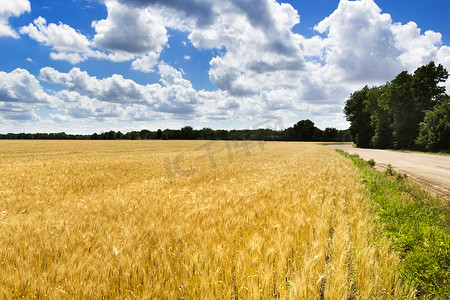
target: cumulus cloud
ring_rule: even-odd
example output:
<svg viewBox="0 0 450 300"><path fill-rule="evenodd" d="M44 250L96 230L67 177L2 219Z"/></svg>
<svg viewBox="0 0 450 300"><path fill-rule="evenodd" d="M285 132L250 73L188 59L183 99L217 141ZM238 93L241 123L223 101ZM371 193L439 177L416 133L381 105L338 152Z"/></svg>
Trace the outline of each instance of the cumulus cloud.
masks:
<svg viewBox="0 0 450 300"><path fill-rule="evenodd" d="M77 51L81 52L86 50L89 45L88 39L83 35L67 25L60 22L58 25L53 23L48 24L44 18L38 17L33 23L20 29L20 33L29 35L33 39L59 51Z"/></svg>
<svg viewBox="0 0 450 300"><path fill-rule="evenodd" d="M158 83L154 84L142 85L138 84L132 80L124 78L120 75L115 74L110 77L99 79L83 71L78 68L74 68L67 73L62 73L54 69L49 67L41 69L39 78L44 81L64 85L69 92L75 92L80 95L106 103L127 104L138 104L146 106L148 110L158 112L177 114L186 114L193 113L198 100L197 93L190 82L182 77L181 72L163 63L158 65L158 71L162 85ZM63 98L59 98L69 102L67 97ZM77 95L71 93L65 95Z"/></svg>
<svg viewBox="0 0 450 300"><path fill-rule="evenodd" d="M141 71L147 73L151 72L154 70L154 66L158 63L159 55L153 52L150 53L142 57L138 58L133 61L131 66L133 70L136 70Z"/></svg>
<svg viewBox="0 0 450 300"><path fill-rule="evenodd" d="M52 48L50 56L53 60L64 60L73 64L77 64L90 58L104 59L116 62L132 61L132 69L144 72L151 72L158 61L161 52L168 41L167 31L161 15L157 13L153 13L146 9L139 9L124 5L114 0L105 1L108 14L106 19L93 21L92 26L96 33L91 41L79 31L61 22L57 24L52 23L48 24L45 18L39 17L32 23L19 29L21 34L26 35L40 43Z"/></svg>
<svg viewBox="0 0 450 300"><path fill-rule="evenodd" d="M277 116L297 118L301 114L329 119L317 125L346 127L342 114L343 103L350 93L366 84L380 84L392 79L395 75L404 70L411 71L433 59L450 69L450 47L441 45L441 34L431 31L422 32L416 23L396 24L389 14L382 12L373 0L341 1L337 9L315 27L317 35L307 38L293 32L293 27L300 23L300 14L290 4L269 0L244 0L207 1L203 0L104 0L108 14L105 19L91 22L95 33L91 39L65 24L48 24L44 18L38 18L31 25L21 28L20 32L51 48L51 58L76 64L91 57L113 61L131 61L131 69L143 72L156 72L160 77L159 82L143 85L117 74L104 78L97 78L78 68L74 68L66 73L50 68L42 68L39 80L61 85L62 89L49 95L30 77L30 87L43 95L39 101L47 101L59 111L53 115L54 120L63 120L64 112L71 120L83 118L129 120L172 119L194 118L201 121L255 119ZM191 45L200 50L214 50L208 71L209 79L219 89L215 91L195 91L191 82L183 77L183 72L160 60L161 53L170 46L169 29L186 33ZM0 89L4 107L19 103L19 97ZM9 89L19 96L28 94L17 85ZM188 61L191 57L183 53L180 57ZM29 74L23 74L19 82L24 82ZM27 99L39 99L35 96Z"/></svg>
<svg viewBox="0 0 450 300"><path fill-rule="evenodd" d="M221 12L211 26L194 28L189 35L190 42L197 48L226 48L225 54L214 57L210 63L211 67L209 73L210 80L219 88L228 91L231 95L246 96L275 88L281 82L288 83L284 80L294 72L304 71L306 66L298 35L292 33L292 27L299 23L299 14L290 4L280 4L274 1L265 0L260 3L261 7L257 9L246 8L247 2L229 1L227 6L224 2L216 7ZM259 13L261 21L255 18ZM267 29L266 25L270 23L270 30Z"/></svg>
<svg viewBox="0 0 450 300"><path fill-rule="evenodd" d="M79 94L78 92L72 91L64 90L59 92L55 95L62 101L59 110L64 111L68 115L73 118L79 119L84 118L94 117L98 119L101 118L120 118L123 114L123 107L119 104L113 104L105 102Z"/></svg>
<svg viewBox="0 0 450 300"><path fill-rule="evenodd" d="M247 98L234 97L225 91L196 91L189 80L185 79L180 71L164 63L160 63L157 67L157 71L160 77L160 83L142 85L118 75L100 79L90 75L78 68L74 68L66 73L60 72L52 68L41 68L39 79L42 81L61 85L62 89L52 95L58 100L52 108L64 113L74 119L91 118L99 119L136 120L151 120L169 118L173 120L195 118L206 122L210 120L224 120L232 117L250 119L258 117L254 113L262 114L271 105L270 101L281 101L279 97L285 96L285 94L276 96L274 92L269 101L261 101L261 96L257 95ZM56 120L61 120L60 113L55 115Z"/></svg>
<svg viewBox="0 0 450 300"><path fill-rule="evenodd" d="M99 122L112 121L128 122L137 121L146 121L161 117L149 110L147 106L138 104L124 105L107 103L85 96L73 91L65 90L57 93L57 95L63 101L58 109L61 113L49 115L50 120L57 122L74 122L86 119Z"/></svg>
<svg viewBox="0 0 450 300"><path fill-rule="evenodd" d="M47 103L51 101L51 97L49 97L47 93L45 93L40 84L38 80L31 74L26 70L18 68L10 73L0 71L0 82L2 83L0 86L0 102L34 103Z"/></svg>
<svg viewBox="0 0 450 300"><path fill-rule="evenodd" d="M413 21L406 24L394 23L390 15L382 12L373 0L363 0L355 1L341 0L337 10L318 24L315 28L318 32L327 35L324 39L318 39L322 45L327 69L334 77L346 82L356 82L369 84L374 83L381 83L391 79L402 70L406 69L411 71L419 66L427 63L431 60L436 60L441 40L441 34L429 30L423 34ZM322 51L316 48L314 52Z"/></svg>
<svg viewBox="0 0 450 300"><path fill-rule="evenodd" d="M99 79L75 67L67 73L60 72L52 68L44 68L40 70L39 80L27 71L22 69L16 69L10 73L0 72L0 120L10 120L35 121L39 119L37 112L41 106L53 111L48 120L55 122L73 122L80 119L89 119L99 121L119 121L123 122L151 120L168 118L175 119L182 119L197 114L196 107L200 98L189 81L183 78L181 72L161 62L158 66L158 72L161 78L161 84L140 85L133 81L116 74L106 78ZM49 92L42 88L40 81L61 85L61 90Z"/></svg>
<svg viewBox="0 0 450 300"><path fill-rule="evenodd" d="M3 118L13 120L37 120L38 117L35 111L39 105L45 105L50 108L58 100L45 92L37 79L26 70L19 68L9 73L3 72L0 71L0 114Z"/></svg>
<svg viewBox="0 0 450 300"><path fill-rule="evenodd" d="M10 26L9 21L9 17L16 17L26 12L31 12L30 3L28 0L15 0L13 1L2 1L0 4L0 37L8 37L19 38L19 36L15 30Z"/></svg>
<svg viewBox="0 0 450 300"><path fill-rule="evenodd" d="M91 26L95 29L96 33L92 43L95 47L114 52L116 51L130 53L138 55L143 55L150 52L157 53L161 52L162 48L168 41L166 28L161 24L161 20L158 20L157 16L151 14L148 10L132 8L114 1L106 1L108 15L107 19L93 22Z"/></svg>
<svg viewBox="0 0 450 300"><path fill-rule="evenodd" d="M145 92L142 87L131 80L125 79L120 75L114 74L113 76L103 79L98 79L95 77L91 77L88 73L77 68L73 68L67 73L62 73L52 68L45 68L41 69L39 78L44 81L65 85L70 91L76 91L90 98L94 98L103 101L117 103L138 103L145 100Z"/></svg>
<svg viewBox="0 0 450 300"><path fill-rule="evenodd" d="M36 121L40 120L39 116L36 113L34 109L20 103L10 103L0 102L0 123L1 119L19 121Z"/></svg>
<svg viewBox="0 0 450 300"><path fill-rule="evenodd" d="M280 4L272 0L263 0L257 5L252 1L230 0L213 2L200 0L166 1L153 0L137 1L107 1L108 19L92 23L97 32L94 42L96 46L130 53L149 52L135 59L132 64L133 69L148 72L153 70L162 47L167 43L166 28L189 32L189 39L194 46L200 49L226 49L223 55L217 56L211 61L210 80L217 86L233 95L250 95L259 92L262 86L272 90L275 84L267 87L267 74L271 75L274 83L286 75L291 75L292 71L300 71L305 69L305 65L300 36L292 33L292 27L299 23L299 13L289 4ZM129 41L130 32L143 38ZM151 46L147 41L152 41Z"/></svg>
<svg viewBox="0 0 450 300"><path fill-rule="evenodd" d="M450 72L450 47L448 46L443 46L438 50L437 57L437 61L445 66L447 66L447 67Z"/></svg>
<svg viewBox="0 0 450 300"><path fill-rule="evenodd" d="M47 21L43 17L38 17L33 23L23 27L20 29L20 33L26 35L35 40L49 47L58 52L52 52L51 55L52 59L59 60L66 60L74 64L78 63L87 59L88 56L95 56L93 51L89 48L90 42L84 35L67 25L60 22L58 25L53 23L47 25Z"/></svg>
<svg viewBox="0 0 450 300"><path fill-rule="evenodd" d="M100 79L92 76L78 68L74 68L66 73L58 71L52 68L42 68L38 79L26 71L21 69L16 70L10 73L0 73L0 81L7 83L0 93L2 102L0 111L3 118L30 120L36 120L36 112L39 107L44 106L51 110L52 116L47 119L53 122L65 122L69 124L84 119L90 122L132 122L169 119L178 120L195 118L199 121L206 122L234 119L255 122L267 117L269 111L271 117L279 115L287 116L295 114L290 110L300 109L307 110L312 108L305 104L300 105L295 100L299 95L297 91L287 89L270 91L244 98L230 95L227 91L196 91L192 86L191 82L185 79L180 71L164 63L160 63L157 68L161 83L142 85L118 75ZM60 85L62 89L52 92L45 92L38 80L44 82Z"/></svg>
<svg viewBox="0 0 450 300"><path fill-rule="evenodd" d="M315 29L321 33L327 33L327 40L326 63L340 70L344 80L355 81L379 81L384 80L388 77L393 77L401 67L398 57L402 53L396 46L395 36L392 30L392 21L390 15L381 13L381 9L371 0L353 1L342 0L336 11L317 25Z"/></svg>
<svg viewBox="0 0 450 300"><path fill-rule="evenodd" d="M166 9L168 8L177 13L183 16L194 20L199 26L210 25L214 20L215 14L212 1L202 0L118 0L124 4L130 4L135 5L139 7L149 7L149 6Z"/></svg>
<svg viewBox="0 0 450 300"><path fill-rule="evenodd" d="M350 1L342 0L335 12L318 24L315 28L320 34L308 39L302 36L292 33L292 27L299 22L299 13L288 4L279 4L273 1L264 2L264 9L270 12L270 17L265 18L266 14L262 13L265 24L271 24L271 30L259 30L265 27L252 19L251 15L243 9L244 14L228 13L236 8L223 5L222 12L211 26L194 28L189 35L192 44L199 48L225 48L224 53L213 58L210 63L211 67L209 71L210 80L220 89L241 99L258 99L259 104L254 107L263 107L267 111L298 111L313 114L320 111L342 127L342 109L345 99L355 90L366 84L378 84L386 82L405 69L411 71L432 60L448 64L449 55L447 46L441 46L441 34L430 31L422 33L415 23L402 24L394 22L389 14L383 13L373 0ZM284 51L275 45L280 41L277 37L282 37L283 45L291 51Z"/></svg>
<svg viewBox="0 0 450 300"><path fill-rule="evenodd" d="M404 25L396 24L392 25L392 31L395 36L395 44L400 51L402 51L398 58L401 64L409 69L413 68L417 66L426 64L432 60L435 60L438 52L442 37L442 34L428 30L422 35L420 30L415 22L410 22Z"/></svg>

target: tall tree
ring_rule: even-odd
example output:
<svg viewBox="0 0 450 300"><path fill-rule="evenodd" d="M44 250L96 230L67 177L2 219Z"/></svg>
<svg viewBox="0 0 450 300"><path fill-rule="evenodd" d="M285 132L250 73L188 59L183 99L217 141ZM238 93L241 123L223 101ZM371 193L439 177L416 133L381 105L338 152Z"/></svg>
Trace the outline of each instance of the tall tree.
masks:
<svg viewBox="0 0 450 300"><path fill-rule="evenodd" d="M293 130L296 138L296 140L303 141L313 141L316 132L316 128L311 120L307 119L309 120L302 120L297 123L293 126Z"/></svg>
<svg viewBox="0 0 450 300"><path fill-rule="evenodd" d="M445 86L439 85L448 79L448 72L440 63L437 67L433 61L426 65L419 67L414 73L412 84L412 91L413 91L416 108L415 109L423 113L423 117L426 110L431 110L436 105L446 98L445 90L446 91Z"/></svg>
<svg viewBox="0 0 450 300"><path fill-rule="evenodd" d="M371 141L373 147L378 148L391 148L393 141L393 133L392 126L393 120L392 116L389 112L388 107L386 103L386 91L388 88L388 84L385 85L371 88L368 92L366 101L366 106L367 110L371 112L371 124L374 129L374 135Z"/></svg>
<svg viewBox="0 0 450 300"><path fill-rule="evenodd" d="M441 84L448 79L448 73L442 65L436 66L435 62L430 63L418 68L412 75L404 71L397 75L395 79L383 86L370 88L366 87L352 94L346 103L344 111L351 124L349 130L354 142L360 147L394 148L403 149L410 149L416 146L419 142L423 144L425 140L426 130L431 129L426 124L431 124L436 115L443 117L445 110L445 104L436 111L432 108L444 101L448 101L448 97L445 93L445 87ZM425 117L427 111L427 122L419 126ZM418 140L419 130L422 137Z"/></svg>
<svg viewBox="0 0 450 300"><path fill-rule="evenodd" d="M182 128L181 129L180 131L181 139L190 140L195 139L195 133L192 127L190 126L186 126Z"/></svg>
<svg viewBox="0 0 450 300"><path fill-rule="evenodd" d="M448 97L445 93L446 89L445 86L439 85L448 79L448 71L441 65L436 66L433 61L426 65L418 68L414 73L411 87L414 97L414 114L412 114L412 121L416 131L415 140L421 131L423 136L424 134L422 128L428 128L428 126L419 125L423 120L425 123L429 122L434 124L433 120L438 116L445 117L445 113L446 105L441 106L434 110L435 106L443 102L448 103ZM429 128L431 130L443 130L444 124L440 121L441 126L438 127L441 129L433 128ZM446 138L434 132L443 139ZM440 144L438 141L436 145ZM427 112L428 118L426 115Z"/></svg>
<svg viewBox="0 0 450 300"><path fill-rule="evenodd" d="M338 130L335 128L326 127L323 133L323 139L324 141L335 142L339 140L338 134L339 134Z"/></svg>
<svg viewBox="0 0 450 300"><path fill-rule="evenodd" d="M349 130L353 140L359 148L360 147L367 148L371 146L371 140L374 134L374 130L371 124L371 114L367 107L367 100L369 89L366 85L362 90L354 92L346 102L346 104L344 108L344 112L348 121L351 123Z"/></svg>
<svg viewBox="0 0 450 300"><path fill-rule="evenodd" d="M420 123L420 131L419 135L417 139L417 143L425 146L427 150L434 151L450 151L450 98L448 95L444 101L444 99L437 105L431 110L426 111L424 121Z"/></svg>
<svg viewBox="0 0 450 300"><path fill-rule="evenodd" d="M383 94L382 106L386 108L392 118L393 140L393 147L399 149L404 149L411 148L414 144L414 142L418 134L418 129L417 112L414 106L412 84L413 76L404 71L403 71L389 84L386 90Z"/></svg>

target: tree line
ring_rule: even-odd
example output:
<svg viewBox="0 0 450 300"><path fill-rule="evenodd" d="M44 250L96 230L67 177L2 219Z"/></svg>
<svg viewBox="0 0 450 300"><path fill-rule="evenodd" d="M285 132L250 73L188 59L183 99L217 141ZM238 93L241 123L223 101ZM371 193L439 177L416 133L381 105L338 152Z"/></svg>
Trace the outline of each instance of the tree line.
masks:
<svg viewBox="0 0 450 300"><path fill-rule="evenodd" d="M0 139L37 139L44 140L48 139L57 140L159 140L251 140L278 141L314 141L337 142L350 142L351 138L348 130L339 130L335 128L327 128L324 130L317 128L311 120L302 120L291 127L279 130L269 129L215 130L210 128L194 129L190 126L186 126L180 129L169 129L153 131L148 130L134 131L123 133L120 131L114 131L104 132L99 134L95 133L90 135L74 135L63 132L57 133L16 133L0 134Z"/></svg>
<svg viewBox="0 0 450 300"><path fill-rule="evenodd" d="M383 85L371 87L366 86L362 89L353 93L346 102L344 112L350 124L349 132L356 145L365 148L404 149L438 151L448 152L450 148L450 98L443 84L448 78L448 72L442 65L432 62L419 68L412 74L404 71L399 74L391 81Z"/></svg>

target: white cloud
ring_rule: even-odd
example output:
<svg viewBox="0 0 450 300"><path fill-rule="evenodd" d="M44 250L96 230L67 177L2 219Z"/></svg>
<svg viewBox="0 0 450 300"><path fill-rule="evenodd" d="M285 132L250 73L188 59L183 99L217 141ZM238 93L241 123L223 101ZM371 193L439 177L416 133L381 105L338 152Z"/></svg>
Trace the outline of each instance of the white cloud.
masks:
<svg viewBox="0 0 450 300"><path fill-rule="evenodd" d="M381 13L381 9L371 0L353 1L342 0L337 9L337 10L318 24L315 29L321 33L327 33L326 56L326 64L339 70L343 80L354 82L379 82L396 75L397 71L402 67L398 59L401 52L396 46L395 34L392 31L392 21L390 15Z"/></svg>
<svg viewBox="0 0 450 300"><path fill-rule="evenodd" d="M432 60L436 60L442 38L439 33L428 31L423 34L414 22L410 22L405 25L393 22L390 15L382 12L373 0L365 0L355 1L341 0L337 10L318 24L315 28L318 32L327 35L323 40L319 40L323 47L326 65L324 66L335 78L339 78L344 83L372 84L383 83L394 78L398 73L405 69L412 71L421 65L425 64ZM319 49L314 49L317 54Z"/></svg>
<svg viewBox="0 0 450 300"><path fill-rule="evenodd" d="M222 90L243 99L254 98L250 95L259 95L260 107L266 104L265 111L296 111L325 116L341 127L346 123L341 115L344 102L350 93L366 84L379 84L391 80L404 69L411 71L431 60L446 61L449 55L446 47L440 47L441 34L430 31L422 34L414 22L403 25L392 21L390 15L382 13L380 8L372 0L352 1L342 0L337 10L315 27L321 34L308 39L292 33L292 27L300 21L297 12L288 4L280 5L272 0L261 4L269 14L261 13L262 23L247 14L228 13L227 9L233 10L233 6L223 4L221 12L212 25L194 28L189 36L192 44L200 48L225 48L227 52L212 59L209 73L211 81ZM282 37L284 49L276 47L278 41L277 37ZM270 30L266 29L265 24L270 24Z"/></svg>
<svg viewBox="0 0 450 300"><path fill-rule="evenodd" d="M9 73L3 72L0 71L0 82L2 83L0 86L0 116L6 119L15 120L38 120L36 110L39 105L45 105L50 108L57 100L56 98L49 95L45 92L36 78L26 70L19 68Z"/></svg>
<svg viewBox="0 0 450 300"><path fill-rule="evenodd" d="M39 121L40 119L36 113L34 108L28 106L21 103L10 103L0 102L0 124L2 119L7 120L19 121L21 122L26 121Z"/></svg>
<svg viewBox="0 0 450 300"><path fill-rule="evenodd" d="M74 68L67 73L63 73L51 68L43 68L40 73L39 80L59 84L64 88L52 95L59 100L52 108L62 112L75 119L90 118L109 120L109 119L125 120L155 120L167 118L174 120L195 118L206 122L210 120L224 120L232 116L243 119L252 119L263 114L271 104L267 101L261 101L261 96L256 95L248 98L235 97L231 96L225 91L196 91L192 86L191 82L185 79L180 71L164 63L159 63L157 72L160 76L160 83L154 84L142 85L118 75L100 79L92 76L78 68ZM276 95L275 91L270 101L280 101L286 94Z"/></svg>
<svg viewBox="0 0 450 300"><path fill-rule="evenodd" d="M97 119L106 118L118 118L122 116L124 112L123 107L119 104L113 104L105 102L86 96L81 95L77 92L64 90L59 92L55 95L61 100L61 104L58 109L65 112L69 116L76 119L88 118L93 117Z"/></svg>
<svg viewBox="0 0 450 300"><path fill-rule="evenodd" d="M396 45L403 53L398 57L403 66L408 67L408 69L412 69L418 66L426 64L435 59L438 51L438 48L441 42L442 34L431 31L427 31L422 35L420 30L415 22L410 22L404 25L398 24L393 24L392 30L396 39Z"/></svg>
<svg viewBox="0 0 450 300"><path fill-rule="evenodd" d="M78 68L74 68L67 73L62 73L52 68L45 68L41 69L39 78L44 81L63 85L67 88L69 92L76 92L78 95L106 103L113 103L127 105L137 104L146 106L149 111L157 112L170 113L176 115L190 114L195 112L198 101L197 93L193 88L191 83L182 77L181 72L163 63L158 65L158 72L161 77L161 84L140 85L132 80L124 78L120 75L115 74L108 78L100 79L91 76L86 72L82 71ZM72 93L64 93L57 96L64 101L71 102L69 97L61 98L61 95L70 96L76 95Z"/></svg>
<svg viewBox="0 0 450 300"><path fill-rule="evenodd" d="M209 72L210 80L219 88L227 91L231 94L245 96L276 88L282 82L289 86L289 76L306 69L304 57L302 53L299 36L292 33L292 29L299 21L298 12L288 4L282 4L269 0L261 1L259 8L253 11L249 2L232 1L222 2L215 7L216 11L220 12L212 25L194 28L189 35L190 42L197 48L209 48L226 49L226 53L215 57L210 61L211 68Z"/></svg>
<svg viewBox="0 0 450 300"><path fill-rule="evenodd" d="M292 75L292 71L298 71L306 68L300 45L301 37L292 33L291 29L299 22L298 12L288 4L280 4L272 0L263 0L256 8L252 1L231 0L216 2L197 0L169 1L114 1L106 1L108 19L92 22L97 33L92 44L119 56L124 53L136 55L132 64L132 69L148 72L152 71L163 48L168 42L166 27L188 32L190 41L196 48L217 49L227 49L223 55L215 57L211 62L210 79L218 87L236 95L258 93L262 85L271 90L279 78L283 80L283 71L287 75ZM267 86L267 73L272 76L273 85ZM129 39L132 35L140 38ZM137 9L130 4L137 4ZM189 61L189 55L184 57Z"/></svg>
<svg viewBox="0 0 450 300"><path fill-rule="evenodd" d="M140 85L129 79L125 79L120 75L115 75L102 79L98 79L75 67L69 73L63 73L51 68L43 68L40 73L39 80L61 85L63 88L50 94L43 89L38 79L25 70L17 69L10 73L0 72L0 80L2 84L0 88L0 119L23 121L41 121L36 113L40 107L45 107L53 112L47 120L53 122L67 122L71 124L77 120L84 119L99 122L121 122L144 121L168 118L176 119L185 118L187 114L195 113L198 96L189 81L183 79L180 72L165 64L160 64L158 68L162 84Z"/></svg>
<svg viewBox="0 0 450 300"><path fill-rule="evenodd" d="M147 73L151 72L154 70L154 66L158 63L159 55L153 52L150 53L133 61L131 66L133 70L137 70L140 71Z"/></svg>
<svg viewBox="0 0 450 300"><path fill-rule="evenodd" d="M54 60L64 60L74 64L87 60L90 57L108 59L109 56L91 48L91 43L86 36L67 25L62 23L57 24L53 23L47 24L46 18L39 17L31 24L20 28L20 33L26 35L40 43L41 43L53 49L49 56Z"/></svg>
<svg viewBox="0 0 450 300"><path fill-rule="evenodd" d="M49 24L42 18L21 29L22 33L52 48L51 59L68 61L75 64L92 57L116 62L131 61L131 69L143 72L156 72L160 77L159 83L143 85L117 74L104 78L96 78L76 67L65 74L51 68L43 68L38 79L62 85L62 89L49 95L38 84L31 88L42 94L42 99L53 97L46 105L58 110L52 115L54 120L70 122L83 118L94 120L173 120L197 120L207 123L213 120L255 120L276 116L294 119L305 115L315 119L317 125L344 128L347 124L342 115L342 107L349 94L367 84L380 84L393 79L395 75L404 70L411 71L433 59L450 69L450 47L441 45L441 34L432 31L422 32L415 22L405 24L395 23L389 14L383 13L373 0L341 1L337 9L315 27L318 34L308 39L293 32L293 27L300 23L300 15L290 4L269 0L259 0L257 6L253 0L228 0L218 1L196 0L104 0L108 14L106 19L92 22L94 37L90 40L80 32L64 24ZM180 70L160 61L161 52L170 47L168 29L186 32L190 44L199 50L214 49L208 72L210 81L218 87L217 91L196 91ZM190 61L190 56L183 53L179 57ZM16 86L17 94L27 94Z"/></svg>
<svg viewBox="0 0 450 300"><path fill-rule="evenodd" d="M446 46L442 46L439 50L437 54L437 63L438 63L442 64L450 73L450 47ZM445 83L447 94L450 94L450 79L447 79L446 83Z"/></svg>
<svg viewBox="0 0 450 300"><path fill-rule="evenodd" d="M2 83L0 86L0 102L32 103L47 103L51 101L51 98L45 93L40 84L38 80L31 74L26 70L18 68L10 73L0 71L0 82Z"/></svg>
<svg viewBox="0 0 450 300"><path fill-rule="evenodd" d="M138 9L132 8L114 1L106 1L108 13L107 19L93 22L92 27L96 30L96 34L93 40L93 45L98 48L113 52L118 51L140 55L144 55L151 52L156 53L160 53L163 47L168 41L167 33L166 29L156 15L151 14L147 9Z"/></svg>
<svg viewBox="0 0 450 300"><path fill-rule="evenodd" d="M64 85L71 91L77 91L83 95L103 101L117 103L138 103L145 100L145 93L144 89L133 81L128 79L124 79L121 75L114 74L113 76L103 79L97 79L96 77L92 77L86 72L82 71L78 68L71 69L69 73L61 73L54 69L49 67L41 69L39 78L45 81Z"/></svg>
<svg viewBox="0 0 450 300"><path fill-rule="evenodd" d="M0 93L3 102L0 109L1 115L5 118L27 120L36 120L36 112L39 107L44 106L51 110L52 116L38 122L63 122L68 126L77 124L77 129L84 121L94 125L100 122L138 122L143 121L162 122L166 119L181 125L178 120L190 120L194 118L199 122L223 121L233 119L240 122L257 122L265 118L272 118L276 116L291 117L295 118L295 110L307 111L318 107L304 103L300 104L293 99L300 95L297 91L291 89L270 91L248 97L231 96L227 91L196 91L192 86L191 82L182 77L182 72L162 62L158 67L158 72L160 76L160 84L140 85L130 79L126 79L119 75L99 79L77 68L73 69L66 73L60 72L52 68L43 68L40 73L39 80L61 85L61 90L54 92L50 95L42 89L41 85L37 79L26 71L19 69L11 73L0 73L0 80L9 83ZM28 105L25 99L30 99Z"/></svg>
<svg viewBox="0 0 450 300"><path fill-rule="evenodd" d="M20 29L20 33L26 35L40 43L52 48L50 56L53 60L62 60L77 64L90 58L104 59L116 62L132 61L132 69L144 72L151 72L158 61L160 53L168 41L167 31L160 16L152 13L146 9L137 9L119 3L113 0L109 0L105 2L108 14L106 19L91 22L96 32L94 38L90 40L80 32L63 23L56 24L52 23L48 24L45 18L39 17L31 24Z"/></svg>
<svg viewBox="0 0 450 300"><path fill-rule="evenodd" d="M0 2L0 37L8 37L19 38L19 36L15 30L10 26L9 21L9 17L17 17L26 12L31 12L30 2L27 0L19 0L9 1L5 0Z"/></svg>
<svg viewBox="0 0 450 300"><path fill-rule="evenodd" d="M439 50L437 54L437 62L443 64L445 67L446 65L447 70L450 71L450 47L448 46L442 46Z"/></svg>
<svg viewBox="0 0 450 300"><path fill-rule="evenodd" d="M58 60L67 61L71 63L72 64L76 64L86 60L87 58L86 56L82 56L82 54L78 53L57 52L52 52L51 51L50 56L53 60Z"/></svg>
<svg viewBox="0 0 450 300"><path fill-rule="evenodd" d="M78 32L66 24L60 23L58 25L53 23L48 24L44 18L40 17L35 19L33 23L20 29L20 33L29 35L33 39L45 45L50 47L59 52L66 53L82 53L89 52L89 48L90 42L84 35ZM78 55L77 62L86 59Z"/></svg>
<svg viewBox="0 0 450 300"><path fill-rule="evenodd" d="M173 0L169 1L165 0L118 0L122 3L128 5L134 5L139 8L146 7L152 7L157 9L161 9L167 11L171 14L175 12L180 16L180 19L189 20L188 22L194 22L198 26L204 26L212 23L215 16L214 8L213 5L216 4L208 0Z"/></svg>

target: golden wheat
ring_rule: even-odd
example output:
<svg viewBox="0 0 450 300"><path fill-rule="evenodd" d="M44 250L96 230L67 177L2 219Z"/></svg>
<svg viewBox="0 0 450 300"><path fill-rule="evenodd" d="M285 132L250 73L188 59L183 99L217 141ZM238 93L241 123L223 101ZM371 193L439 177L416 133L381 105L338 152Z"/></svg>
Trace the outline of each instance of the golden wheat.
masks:
<svg viewBox="0 0 450 300"><path fill-rule="evenodd" d="M169 141L2 141L0 147L0 295L5 298L17 297L58 299L63 298L222 299L355 299L412 297L413 293L402 286L394 273L398 259L390 253L386 242L374 240L374 223L359 175L349 162L327 147L303 143Z"/></svg>

